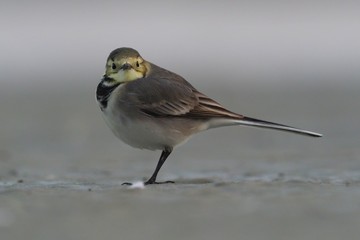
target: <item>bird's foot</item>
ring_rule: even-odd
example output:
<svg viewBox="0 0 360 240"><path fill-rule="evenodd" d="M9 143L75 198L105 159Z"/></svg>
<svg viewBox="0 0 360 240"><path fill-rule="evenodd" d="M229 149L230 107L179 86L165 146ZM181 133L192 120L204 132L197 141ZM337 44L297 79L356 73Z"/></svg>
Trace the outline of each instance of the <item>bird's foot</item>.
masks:
<svg viewBox="0 0 360 240"><path fill-rule="evenodd" d="M176 183L173 181L167 181L161 182L151 181L149 180L145 182L144 185L157 184L163 184L172 183ZM120 185L127 186L131 186L134 184L129 182L125 182Z"/></svg>
<svg viewBox="0 0 360 240"><path fill-rule="evenodd" d="M134 184L129 182L125 182L120 185L130 186Z"/></svg>
<svg viewBox="0 0 360 240"><path fill-rule="evenodd" d="M174 181L170 181L158 182L149 180L143 184L146 184L144 185L157 184L163 184L172 183L176 183Z"/></svg>

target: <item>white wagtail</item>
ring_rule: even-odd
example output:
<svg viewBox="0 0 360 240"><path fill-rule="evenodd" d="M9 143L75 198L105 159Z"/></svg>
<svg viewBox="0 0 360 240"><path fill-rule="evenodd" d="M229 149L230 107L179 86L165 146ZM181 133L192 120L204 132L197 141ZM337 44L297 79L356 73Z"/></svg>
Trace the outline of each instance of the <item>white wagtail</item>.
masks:
<svg viewBox="0 0 360 240"><path fill-rule="evenodd" d="M187 141L192 135L205 130L224 126L245 125L280 130L315 137L321 137L321 134L284 125L247 117L228 110L218 103L197 90L188 82L180 76L143 59L137 51L131 48L119 48L111 52L107 59L105 73L97 87L96 96L105 120L107 124L116 136L129 145L136 148L163 151L154 172L144 184L156 184L156 177L162 165L175 147Z"/></svg>

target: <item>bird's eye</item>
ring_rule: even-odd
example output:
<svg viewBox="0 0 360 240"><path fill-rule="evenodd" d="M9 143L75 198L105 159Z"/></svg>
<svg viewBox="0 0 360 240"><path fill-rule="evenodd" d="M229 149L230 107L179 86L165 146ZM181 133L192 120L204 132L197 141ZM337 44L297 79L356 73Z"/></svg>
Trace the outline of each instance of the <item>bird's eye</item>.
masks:
<svg viewBox="0 0 360 240"><path fill-rule="evenodd" d="M138 60L136 63L137 68L138 67L140 66Z"/></svg>
<svg viewBox="0 0 360 240"><path fill-rule="evenodd" d="M111 66L114 71L116 68L116 64L114 63L112 63L112 66Z"/></svg>

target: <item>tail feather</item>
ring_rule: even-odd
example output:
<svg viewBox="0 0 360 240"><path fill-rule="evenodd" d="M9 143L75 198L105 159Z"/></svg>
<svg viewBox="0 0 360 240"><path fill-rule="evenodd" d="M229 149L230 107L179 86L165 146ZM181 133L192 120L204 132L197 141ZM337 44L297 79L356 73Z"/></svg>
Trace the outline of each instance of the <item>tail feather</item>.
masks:
<svg viewBox="0 0 360 240"><path fill-rule="evenodd" d="M236 120L237 123L242 125L253 126L257 127L266 128L284 131L291 132L303 135L314 137L322 137L323 135L318 133L300 129L285 125L275 123L261 120L253 118L247 117L243 117L242 119Z"/></svg>

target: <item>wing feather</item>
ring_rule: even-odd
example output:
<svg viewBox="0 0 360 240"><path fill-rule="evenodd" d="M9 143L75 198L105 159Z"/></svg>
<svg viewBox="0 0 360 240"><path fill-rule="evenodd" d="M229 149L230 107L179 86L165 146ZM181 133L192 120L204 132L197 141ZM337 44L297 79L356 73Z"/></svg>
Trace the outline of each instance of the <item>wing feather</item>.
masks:
<svg viewBox="0 0 360 240"><path fill-rule="evenodd" d="M154 78L146 77L148 78L139 79L128 83L124 92L124 96L122 97L122 101L130 102L146 114L159 117L164 116L182 116L190 112L198 103L198 99L194 93L191 85L181 84L180 82L174 81L164 78Z"/></svg>
<svg viewBox="0 0 360 240"><path fill-rule="evenodd" d="M123 96L121 97L121 101L133 104L144 113L156 117L180 117L198 119L221 118L243 119L243 116L226 109L217 102L196 90L193 86L180 76L171 72L160 68L155 65L152 65L153 71L149 76L126 83L126 88L123 92Z"/></svg>
<svg viewBox="0 0 360 240"><path fill-rule="evenodd" d="M191 111L186 115L193 117L194 118L212 118L216 117L223 118L242 119L243 117L242 115L232 112L223 107L222 105L212 99L201 93L196 90L195 91L195 95L198 97L199 101L198 105Z"/></svg>

